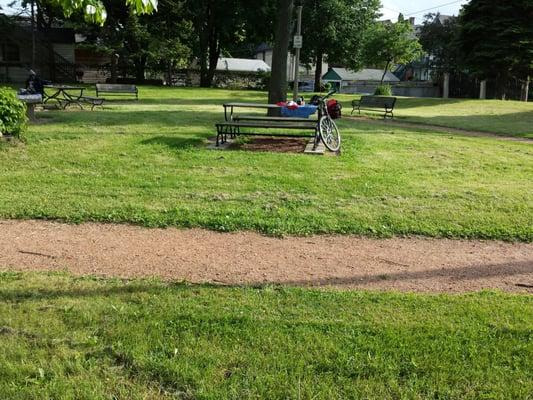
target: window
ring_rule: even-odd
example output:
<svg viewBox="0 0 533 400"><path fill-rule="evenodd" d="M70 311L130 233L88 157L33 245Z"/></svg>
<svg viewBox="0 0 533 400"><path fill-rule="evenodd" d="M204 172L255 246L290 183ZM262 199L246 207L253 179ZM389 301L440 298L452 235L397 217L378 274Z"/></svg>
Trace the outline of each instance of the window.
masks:
<svg viewBox="0 0 533 400"><path fill-rule="evenodd" d="M1 60L7 62L16 62L20 61L20 52L19 48L16 44L8 43L2 43L1 45L0 43L1 49Z"/></svg>

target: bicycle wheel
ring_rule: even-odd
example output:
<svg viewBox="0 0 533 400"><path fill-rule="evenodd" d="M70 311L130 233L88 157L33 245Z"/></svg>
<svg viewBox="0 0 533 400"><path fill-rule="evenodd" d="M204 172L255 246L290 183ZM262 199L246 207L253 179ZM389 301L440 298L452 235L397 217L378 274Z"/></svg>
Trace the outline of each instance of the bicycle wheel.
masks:
<svg viewBox="0 0 533 400"><path fill-rule="evenodd" d="M336 152L340 149L341 141L340 133L334 121L328 116L322 116L319 122L319 130L321 138L326 147L332 152Z"/></svg>

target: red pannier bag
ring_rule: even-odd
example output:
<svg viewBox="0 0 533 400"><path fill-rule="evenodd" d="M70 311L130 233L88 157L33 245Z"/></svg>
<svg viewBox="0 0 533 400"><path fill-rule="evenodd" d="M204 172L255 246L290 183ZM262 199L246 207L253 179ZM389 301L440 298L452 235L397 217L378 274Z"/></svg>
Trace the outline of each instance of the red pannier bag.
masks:
<svg viewBox="0 0 533 400"><path fill-rule="evenodd" d="M330 116L332 119L336 119L341 118L341 114L342 106L338 101L334 99L329 99L331 100L328 100L326 105Z"/></svg>

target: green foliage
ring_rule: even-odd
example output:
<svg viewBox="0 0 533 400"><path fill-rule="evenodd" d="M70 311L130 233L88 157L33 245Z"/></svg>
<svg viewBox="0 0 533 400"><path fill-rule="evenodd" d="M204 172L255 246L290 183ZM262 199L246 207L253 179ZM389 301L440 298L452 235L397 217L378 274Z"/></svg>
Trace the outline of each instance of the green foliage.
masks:
<svg viewBox="0 0 533 400"><path fill-rule="evenodd" d="M386 84L382 84L378 86L377 87L374 94L378 96L392 96L392 89L390 85Z"/></svg>
<svg viewBox="0 0 533 400"><path fill-rule="evenodd" d="M367 64L383 67L384 71L382 82L389 67L395 64L406 64L416 59L422 55L422 48L418 40L414 34L413 29L410 23L400 18L397 23L383 22L376 22L367 37L364 50L364 58Z"/></svg>
<svg viewBox="0 0 533 400"><path fill-rule="evenodd" d="M0 272L0 398L12 400L123 399L142 400L198 399L213 400L246 399L367 399L371 400L420 399L476 400L483 399L528 399L533 390L532 369L533 296L491 292L453 295L378 293L356 291L320 290L267 286L259 288L179 284L150 280L101 279L94 277L75 277L64 274L31 274Z"/></svg>
<svg viewBox="0 0 533 400"><path fill-rule="evenodd" d="M533 25L531 20L533 13L533 1L529 0L504 1L498 2L491 0L473 0L464 6L459 18L460 28L458 39L458 44L462 52L462 59L466 67L483 79L495 79L499 84L499 94L503 99L505 96L505 84L511 75L523 79L533 74Z"/></svg>
<svg viewBox="0 0 533 400"><path fill-rule="evenodd" d="M207 149L207 140L215 134L214 124L224 119L221 104L226 101L266 102L266 92L236 91L190 88L158 88L140 87L140 102L106 102L105 110L37 113L48 122L31 125L23 148L2 149L0 155L0 218L43 218L76 221L126 222L149 226L203 227L218 230L251 230L274 234L349 233L382 236L413 234L432 236L469 237L533 241L531 192L533 171L530 144L479 137L465 137L458 134L437 132L429 128L398 127L374 122L342 120L338 123L343 136L343 154L339 157L310 157L306 155L230 150L221 152ZM415 121L480 130L493 130L516 135L533 134L533 114L528 103L469 100L409 99L399 98L394 116ZM354 96L342 94L335 97L347 108Z"/></svg>
<svg viewBox="0 0 533 400"><path fill-rule="evenodd" d="M458 19L455 17L451 17L441 22L441 16L438 14L429 14L425 16L425 20L420 30L419 39L424 51L430 56L429 61L432 68L439 74L446 72L453 72L457 70L460 63L460 57L458 49L457 40L459 28Z"/></svg>
<svg viewBox="0 0 533 400"><path fill-rule="evenodd" d="M66 17L70 17L74 12L82 12L87 21L101 25L104 25L107 18L107 11L103 1L99 0L50 0L50 3L59 7L62 9ZM151 13L157 10L158 0L123 0L125 5L132 7L136 14Z"/></svg>
<svg viewBox="0 0 533 400"><path fill-rule="evenodd" d="M302 33L304 38L301 59L305 63L313 63L317 65L322 62L323 56L328 63L339 63L354 70L359 70L363 66L362 52L364 36L376 18L380 5L379 0L340 0L322 1L315 0L306 2L303 8L303 20Z"/></svg>
<svg viewBox="0 0 533 400"><path fill-rule="evenodd" d="M0 134L8 134L16 136L20 136L26 129L27 118L26 115L26 107L24 103L16 98L14 91L10 88L6 87L0 87Z"/></svg>

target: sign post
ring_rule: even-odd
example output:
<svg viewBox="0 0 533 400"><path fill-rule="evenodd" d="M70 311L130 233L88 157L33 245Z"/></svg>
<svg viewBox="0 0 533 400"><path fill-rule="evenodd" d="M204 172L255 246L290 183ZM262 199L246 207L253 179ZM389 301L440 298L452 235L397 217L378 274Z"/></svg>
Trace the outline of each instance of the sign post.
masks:
<svg viewBox="0 0 533 400"><path fill-rule="evenodd" d="M295 49L294 75L293 94L293 100L296 101L298 97L299 75L300 50L302 46L301 26L302 20L302 7L301 5L297 7L297 30L296 34L293 39L293 46Z"/></svg>

